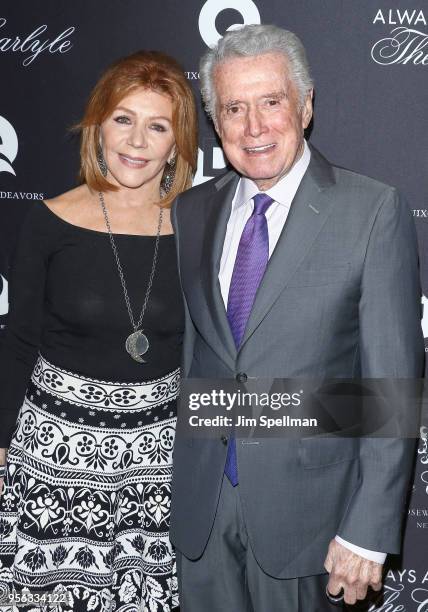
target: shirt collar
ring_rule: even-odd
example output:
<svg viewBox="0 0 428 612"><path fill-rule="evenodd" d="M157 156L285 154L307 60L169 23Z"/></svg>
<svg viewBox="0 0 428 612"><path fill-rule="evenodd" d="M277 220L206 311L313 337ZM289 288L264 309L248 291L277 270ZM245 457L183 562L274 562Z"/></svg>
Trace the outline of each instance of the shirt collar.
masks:
<svg viewBox="0 0 428 612"><path fill-rule="evenodd" d="M305 139L304 146L302 155L287 174L276 184L271 188L265 192L276 202L289 208L300 183L309 165L311 154L309 147ZM238 208L248 203L259 191L259 189L254 181L246 177L242 177L239 182L233 207Z"/></svg>

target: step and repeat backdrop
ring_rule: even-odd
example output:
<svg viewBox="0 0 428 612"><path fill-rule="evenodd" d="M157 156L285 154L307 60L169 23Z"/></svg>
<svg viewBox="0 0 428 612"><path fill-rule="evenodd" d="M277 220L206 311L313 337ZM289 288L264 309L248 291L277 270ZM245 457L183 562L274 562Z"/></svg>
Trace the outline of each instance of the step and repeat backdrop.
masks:
<svg viewBox="0 0 428 612"><path fill-rule="evenodd" d="M178 58L198 98L198 67L200 55L229 29L248 23L273 23L297 32L306 46L315 81L315 114L309 138L330 161L397 186L406 197L415 219L420 250L424 336L428 337L428 186L428 3L424 0L188 0L181 2L173 0L45 0L4 2L0 2L0 339L7 325L9 264L21 222L34 200L49 198L76 185L78 168L78 139L70 129L81 117L89 91L105 67L114 60L142 48L162 50ZM422 427L407 515L403 557L391 560L383 600L372 608L386 612L428 612L428 466L427 427ZM200 144L196 184L223 172L225 162L215 134L200 105Z"/></svg>

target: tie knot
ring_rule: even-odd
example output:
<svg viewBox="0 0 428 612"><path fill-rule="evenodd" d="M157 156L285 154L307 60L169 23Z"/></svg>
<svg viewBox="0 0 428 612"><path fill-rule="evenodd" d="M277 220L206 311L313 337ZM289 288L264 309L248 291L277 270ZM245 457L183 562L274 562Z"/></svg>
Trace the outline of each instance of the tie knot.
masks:
<svg viewBox="0 0 428 612"><path fill-rule="evenodd" d="M271 204L272 204L273 200L270 196L265 193L258 193L253 197L254 205L254 210L253 214L258 215L264 215Z"/></svg>

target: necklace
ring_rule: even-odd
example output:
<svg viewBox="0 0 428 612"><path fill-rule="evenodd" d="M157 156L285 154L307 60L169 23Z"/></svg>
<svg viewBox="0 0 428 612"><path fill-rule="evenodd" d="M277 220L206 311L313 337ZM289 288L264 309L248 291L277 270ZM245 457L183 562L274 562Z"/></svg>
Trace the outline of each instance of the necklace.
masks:
<svg viewBox="0 0 428 612"><path fill-rule="evenodd" d="M160 206L159 218L154 251L151 271L148 282L144 301L138 321L135 321L120 260L116 244L112 233L105 203L103 193L99 191L99 199L103 212L112 248L114 254L126 304L130 321L134 331L127 337L125 344L126 352L136 361L140 363L145 363L142 357L148 350L150 345L147 337L140 328L147 306L151 290L156 267L159 244L159 240L163 215L163 208Z"/></svg>

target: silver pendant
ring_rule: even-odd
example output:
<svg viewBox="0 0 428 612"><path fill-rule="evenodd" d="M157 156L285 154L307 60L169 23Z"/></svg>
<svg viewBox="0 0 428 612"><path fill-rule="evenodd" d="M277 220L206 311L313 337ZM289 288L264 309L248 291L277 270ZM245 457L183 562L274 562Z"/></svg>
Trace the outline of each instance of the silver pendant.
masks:
<svg viewBox="0 0 428 612"><path fill-rule="evenodd" d="M128 336L125 346L127 351L132 358L136 361L142 363L146 362L140 357L147 352L149 348L149 344L148 340L146 336L141 330L137 330Z"/></svg>

